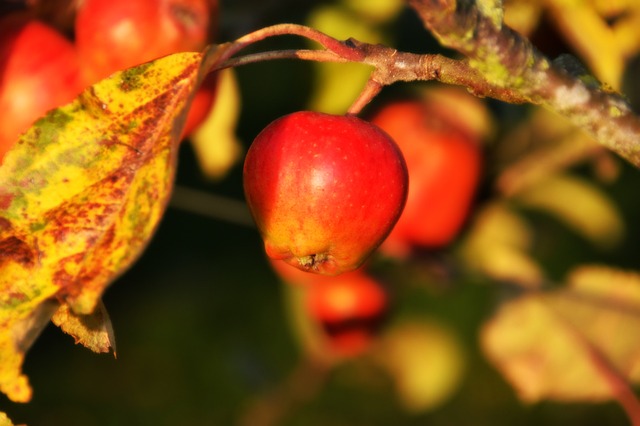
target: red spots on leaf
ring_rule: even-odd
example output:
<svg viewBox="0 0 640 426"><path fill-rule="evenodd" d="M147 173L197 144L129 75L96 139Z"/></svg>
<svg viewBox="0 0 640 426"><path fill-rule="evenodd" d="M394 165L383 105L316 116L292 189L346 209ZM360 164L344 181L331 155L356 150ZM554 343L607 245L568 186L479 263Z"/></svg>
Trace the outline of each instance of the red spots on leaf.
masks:
<svg viewBox="0 0 640 426"><path fill-rule="evenodd" d="M29 267L33 266L35 262L35 254L26 242L14 236L13 236L0 240L0 266L11 261Z"/></svg>

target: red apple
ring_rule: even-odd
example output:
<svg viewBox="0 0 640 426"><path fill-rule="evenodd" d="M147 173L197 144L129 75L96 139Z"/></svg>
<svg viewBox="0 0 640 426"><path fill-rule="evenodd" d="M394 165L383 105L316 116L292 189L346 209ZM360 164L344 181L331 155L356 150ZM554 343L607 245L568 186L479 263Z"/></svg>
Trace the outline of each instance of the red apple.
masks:
<svg viewBox="0 0 640 426"><path fill-rule="evenodd" d="M201 51L207 42L209 32L210 8L207 0L83 0L78 8L75 25L76 43L87 82L91 84L102 79L115 72L170 54L183 51Z"/></svg>
<svg viewBox="0 0 640 426"><path fill-rule="evenodd" d="M203 123L206 118L209 114L216 98L218 83L218 73L212 73L207 75L195 95L189 110L184 127L183 132L184 137L188 136Z"/></svg>
<svg viewBox="0 0 640 426"><path fill-rule="evenodd" d="M483 156L476 135L464 128L448 110L439 110L437 104L415 100L391 102L380 110L370 121L387 132L396 142L405 156L411 183L405 208L397 224L381 247L381 251L392 256L404 257L415 247L436 248L446 246L456 237L469 213L479 180Z"/></svg>
<svg viewBox="0 0 640 426"><path fill-rule="evenodd" d="M335 275L358 268L388 234L400 215L405 202L408 184L406 166L400 151L388 135L372 124L353 116L340 116L304 111L284 116L269 124L256 138L248 151L244 166L244 190L249 207L264 241L267 255L274 259L281 259L301 269L327 275Z"/></svg>
<svg viewBox="0 0 640 426"><path fill-rule="evenodd" d="M78 10L75 24L76 40L86 84L92 84L118 71L170 54L185 51L200 51L205 47L211 35L215 33L218 10L218 0L83 0ZM215 76L208 76L197 93L188 114L183 135L188 136L204 120L214 102L217 84Z"/></svg>
<svg viewBox="0 0 640 426"><path fill-rule="evenodd" d="M50 110L73 100L83 88L80 76L76 51L72 43L50 26L23 13L13 13L0 19L0 110L2 114L2 124L0 128L0 161L8 150L13 146L20 134L27 130L34 121Z"/></svg>
<svg viewBox="0 0 640 426"><path fill-rule="evenodd" d="M308 286L305 301L307 309L312 319L320 326L330 347L339 354L351 356L356 355L364 351L375 337L380 326L386 315L388 302L386 293L378 282L361 270L357 270L334 277L323 277L318 281L310 282Z"/></svg>

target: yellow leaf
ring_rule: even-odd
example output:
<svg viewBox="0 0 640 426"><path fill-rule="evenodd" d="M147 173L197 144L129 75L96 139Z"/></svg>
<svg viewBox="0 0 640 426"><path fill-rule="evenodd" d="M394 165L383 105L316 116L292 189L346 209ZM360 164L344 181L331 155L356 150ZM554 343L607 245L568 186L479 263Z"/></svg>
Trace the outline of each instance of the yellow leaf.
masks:
<svg viewBox="0 0 640 426"><path fill-rule="evenodd" d="M405 5L405 2L401 0L343 0L342 2L346 7L355 12L361 17L372 22L379 23L383 23L388 22L395 18L402 10Z"/></svg>
<svg viewBox="0 0 640 426"><path fill-rule="evenodd" d="M463 349L453 332L441 324L430 320L410 320L406 319L387 330L373 353L374 357L389 373L394 381L400 402L409 412L417 412L433 409L444 403L453 394L460 384L466 363Z"/></svg>
<svg viewBox="0 0 640 426"><path fill-rule="evenodd" d="M624 222L617 208L607 195L589 182L583 179L568 175L558 174L550 176L516 195L517 200L527 207L543 210L550 213L597 246L604 248L611 248L620 242L624 235Z"/></svg>
<svg viewBox="0 0 640 426"><path fill-rule="evenodd" d="M504 5L504 23L515 30L519 33L528 36L534 31L538 24L542 12L542 8L539 1L523 0L507 0Z"/></svg>
<svg viewBox="0 0 640 426"><path fill-rule="evenodd" d="M337 114L343 114L358 96L364 87L372 71L371 67L356 63L338 63L321 62L313 64L315 74L314 89L309 104L309 108L315 111ZM328 6L315 9L309 17L308 25L339 39L346 39L350 37L369 43L381 43L383 39L379 31L365 22L356 14L342 7L334 6Z"/></svg>
<svg viewBox="0 0 640 426"><path fill-rule="evenodd" d="M236 135L236 127L240 112L240 94L234 71L230 68L218 72L219 79L215 101L209 114L202 124L190 138L196 154L197 159L201 169L206 176L213 179L223 178L229 170L242 156L242 146Z"/></svg>
<svg viewBox="0 0 640 426"><path fill-rule="evenodd" d="M496 280L515 283L527 287L537 287L543 280L543 272L536 262L529 256L528 251L532 244L533 236L532 231L524 220L504 203L495 202L483 207L476 215L462 247L462 254L469 266Z"/></svg>
<svg viewBox="0 0 640 426"><path fill-rule="evenodd" d="M0 413L0 426L13 426L13 424L6 414L7 413L1 412Z"/></svg>
<svg viewBox="0 0 640 426"><path fill-rule="evenodd" d="M633 273L598 267L583 267L570 274L568 287L544 293L531 294L506 303L484 327L481 336L483 349L489 358L517 390L523 401L533 402L543 399L562 401L601 401L613 398L618 391L610 377L617 376L637 384L640 379L640 276Z"/></svg>
<svg viewBox="0 0 640 426"><path fill-rule="evenodd" d="M640 51L640 7L636 7L636 10L628 13L617 20L612 28L614 35L616 44L624 54L626 58L630 58Z"/></svg>
<svg viewBox="0 0 640 426"><path fill-rule="evenodd" d="M573 47L579 52L581 57L598 79L616 90L620 90L625 64L624 54L616 43L616 39L612 30L592 6L583 0L550 0L549 11L556 22L559 30Z"/></svg>
<svg viewBox="0 0 640 426"><path fill-rule="evenodd" d="M34 124L5 156L0 169L0 388L13 401L28 401L32 391L20 370L26 348L21 345L25 324L43 303L53 298L69 308L74 315L87 315L93 312L105 288L136 260L150 239L162 216L170 195L176 164L176 153L189 103L203 77L224 51L224 47L211 47L206 53L178 53L117 73L87 89L72 102L52 111Z"/></svg>

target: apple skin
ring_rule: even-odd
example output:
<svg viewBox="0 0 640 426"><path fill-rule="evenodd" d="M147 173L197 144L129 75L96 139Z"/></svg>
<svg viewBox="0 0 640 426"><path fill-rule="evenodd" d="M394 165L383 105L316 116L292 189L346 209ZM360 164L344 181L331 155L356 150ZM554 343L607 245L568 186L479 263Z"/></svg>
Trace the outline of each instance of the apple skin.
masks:
<svg viewBox="0 0 640 426"><path fill-rule="evenodd" d="M411 183L405 208L395 227L380 248L383 253L396 257L407 257L414 247L441 248L451 243L459 233L469 213L479 181L482 167L482 154L478 137L457 123L449 111L438 110L438 106L418 100L394 101L384 106L371 118L371 122L383 129L395 140L406 158Z"/></svg>
<svg viewBox="0 0 640 426"><path fill-rule="evenodd" d="M341 356L354 356L364 352L375 338L387 315L388 307L388 296L381 284L361 269L334 277L325 277L317 276L317 281L310 281L306 287L305 303L306 309L310 316L320 327L331 350Z"/></svg>
<svg viewBox="0 0 640 426"><path fill-rule="evenodd" d="M269 124L256 138L248 150L244 165L243 177L246 200L265 244L265 251L270 258L284 261L303 270L326 275L335 275L357 269L386 237L402 212L407 193L408 179L406 164L397 146L388 135L372 124L353 116L339 116L307 111L301 111L284 116Z"/></svg>
<svg viewBox="0 0 640 426"><path fill-rule="evenodd" d="M218 11L218 0L83 0L78 9L75 24L76 41L86 85L90 85L118 71L174 53L185 51L201 51L216 31ZM215 100L217 81L216 75L208 75L197 92L186 119L183 137L189 136L203 121L208 114Z"/></svg>
<svg viewBox="0 0 640 426"><path fill-rule="evenodd" d="M12 13L0 19L0 111L2 111L2 124L0 128L0 162L4 155L16 142L21 133L27 130L35 120L42 116L48 111L71 101L82 91L83 87L79 69L77 53L72 43L55 29L25 13Z"/></svg>
<svg viewBox="0 0 640 426"><path fill-rule="evenodd" d="M204 79L201 85L196 92L192 101L185 123L183 130L183 137L187 137L197 129L204 121L209 114L217 96L218 84L218 72L208 74Z"/></svg>
<svg viewBox="0 0 640 426"><path fill-rule="evenodd" d="M75 24L76 43L87 82L91 84L104 78L115 72L177 52L202 50L207 43L210 23L210 8L207 0L84 0L78 7Z"/></svg>

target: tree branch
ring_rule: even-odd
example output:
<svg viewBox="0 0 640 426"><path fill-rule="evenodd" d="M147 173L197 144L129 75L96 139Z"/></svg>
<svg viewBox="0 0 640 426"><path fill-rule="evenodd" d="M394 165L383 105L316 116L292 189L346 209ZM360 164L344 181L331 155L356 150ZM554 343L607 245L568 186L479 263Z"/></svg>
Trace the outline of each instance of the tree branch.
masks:
<svg viewBox="0 0 640 426"><path fill-rule="evenodd" d="M621 96L604 90L600 85L590 84L591 79L573 75L570 71L546 58L525 38L502 23L502 9L498 1L482 0L408 0L410 5L417 11L427 29L434 34L443 45L457 50L468 58L469 65L480 73L489 84L499 89L512 91L528 102L546 107L567 118L575 125L593 135L599 143L616 152L636 166L640 168L640 118L634 114L629 105Z"/></svg>

